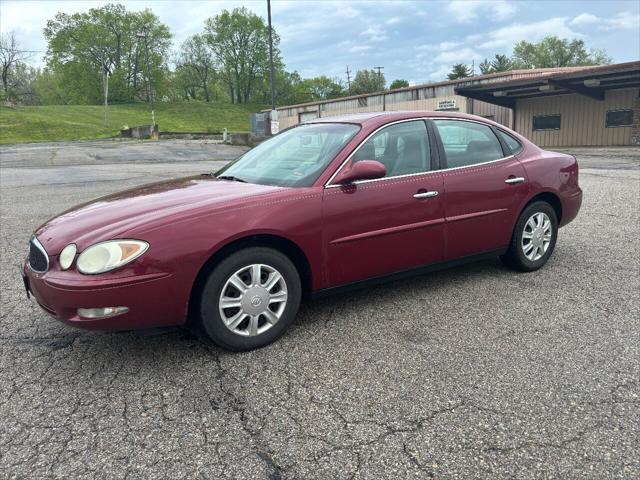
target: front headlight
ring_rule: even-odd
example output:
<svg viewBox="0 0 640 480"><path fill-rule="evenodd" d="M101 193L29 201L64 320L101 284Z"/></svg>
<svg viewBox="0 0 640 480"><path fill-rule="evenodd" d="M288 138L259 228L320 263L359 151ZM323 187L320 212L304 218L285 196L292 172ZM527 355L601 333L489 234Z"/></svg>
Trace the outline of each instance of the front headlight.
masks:
<svg viewBox="0 0 640 480"><path fill-rule="evenodd" d="M80 272L84 274L97 274L106 272L122 266L134 260L144 253L148 249L149 244L143 241L135 240L113 240L96 244L84 250L79 256L77 262L77 267Z"/></svg>
<svg viewBox="0 0 640 480"><path fill-rule="evenodd" d="M60 266L62 270L67 270L72 264L76 254L76 246L73 242L64 248L61 252L59 256L59 260Z"/></svg>

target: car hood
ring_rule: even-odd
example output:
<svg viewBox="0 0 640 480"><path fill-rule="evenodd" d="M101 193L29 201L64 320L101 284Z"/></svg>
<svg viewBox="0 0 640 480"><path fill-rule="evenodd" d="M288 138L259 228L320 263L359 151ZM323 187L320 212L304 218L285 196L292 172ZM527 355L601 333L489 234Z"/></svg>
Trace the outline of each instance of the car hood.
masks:
<svg viewBox="0 0 640 480"><path fill-rule="evenodd" d="M203 211L210 211L218 206L249 202L257 196L288 190L288 188L267 186L223 180L207 175L202 175L145 185L97 199L73 208L50 220L37 229L35 233L39 240L50 255L57 255L68 243L75 242L80 250L96 242L116 238L121 238L134 230L138 233L172 222L189 214L195 215Z"/></svg>

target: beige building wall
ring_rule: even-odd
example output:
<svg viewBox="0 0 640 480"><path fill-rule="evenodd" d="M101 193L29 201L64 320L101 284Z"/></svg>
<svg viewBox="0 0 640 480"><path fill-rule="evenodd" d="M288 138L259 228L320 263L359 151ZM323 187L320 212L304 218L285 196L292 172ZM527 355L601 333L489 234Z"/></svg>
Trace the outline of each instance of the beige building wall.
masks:
<svg viewBox="0 0 640 480"><path fill-rule="evenodd" d="M638 96L638 88L611 90L605 92L605 101L600 101L576 94L561 95L518 100L516 107L516 121L515 130L539 146L544 147L575 146L602 146L631 145L632 126L606 128L605 118L607 110L633 109ZM557 130L551 130L533 131L533 116L561 114L561 128Z"/></svg>
<svg viewBox="0 0 640 480"><path fill-rule="evenodd" d="M280 131L306 120L321 117L326 117L368 112L393 111L437 111L439 102L448 101L454 101L457 111L464 113L470 113L489 118L506 126L511 127L512 118L510 109L475 100L471 107L471 100L453 93L453 88L424 89L418 95L420 99L410 99L417 94L411 91L388 93L384 95L374 95L358 98L337 99L330 102L289 107L278 108L278 117L280 124Z"/></svg>

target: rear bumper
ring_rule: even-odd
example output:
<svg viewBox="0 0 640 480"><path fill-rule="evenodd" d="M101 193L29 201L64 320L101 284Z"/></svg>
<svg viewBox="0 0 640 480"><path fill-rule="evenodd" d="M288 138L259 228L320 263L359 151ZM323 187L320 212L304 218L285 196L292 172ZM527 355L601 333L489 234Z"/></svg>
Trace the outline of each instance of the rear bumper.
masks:
<svg viewBox="0 0 640 480"><path fill-rule="evenodd" d="M575 219L581 207L583 196L582 190L577 186L576 189L570 193L566 194L561 198L562 208L562 216L559 227L566 225Z"/></svg>
<svg viewBox="0 0 640 480"><path fill-rule="evenodd" d="M108 280L99 280L76 273L68 272L48 272L42 275L36 274L25 264L22 271L26 288L43 310L58 320L75 327L94 330L126 330L148 328L183 324L186 320L186 300L180 300L175 289L175 280L170 273L158 273ZM84 318L77 315L78 308L122 307L128 307L128 312L105 318Z"/></svg>

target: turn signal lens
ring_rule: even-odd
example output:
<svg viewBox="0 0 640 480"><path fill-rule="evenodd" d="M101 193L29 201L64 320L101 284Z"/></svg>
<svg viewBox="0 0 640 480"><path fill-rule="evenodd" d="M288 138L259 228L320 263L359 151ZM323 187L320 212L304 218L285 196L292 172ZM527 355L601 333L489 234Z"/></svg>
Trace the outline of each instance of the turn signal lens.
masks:
<svg viewBox="0 0 640 480"><path fill-rule="evenodd" d="M113 240L94 245L83 251L79 256L77 262L77 267L80 272L84 274L97 274L107 272L120 267L134 260L144 253L148 249L149 244L143 241L135 240Z"/></svg>
<svg viewBox="0 0 640 480"><path fill-rule="evenodd" d="M61 269L65 270L69 269L72 264L76 254L76 246L73 242L64 248L61 252L59 256L59 261Z"/></svg>

